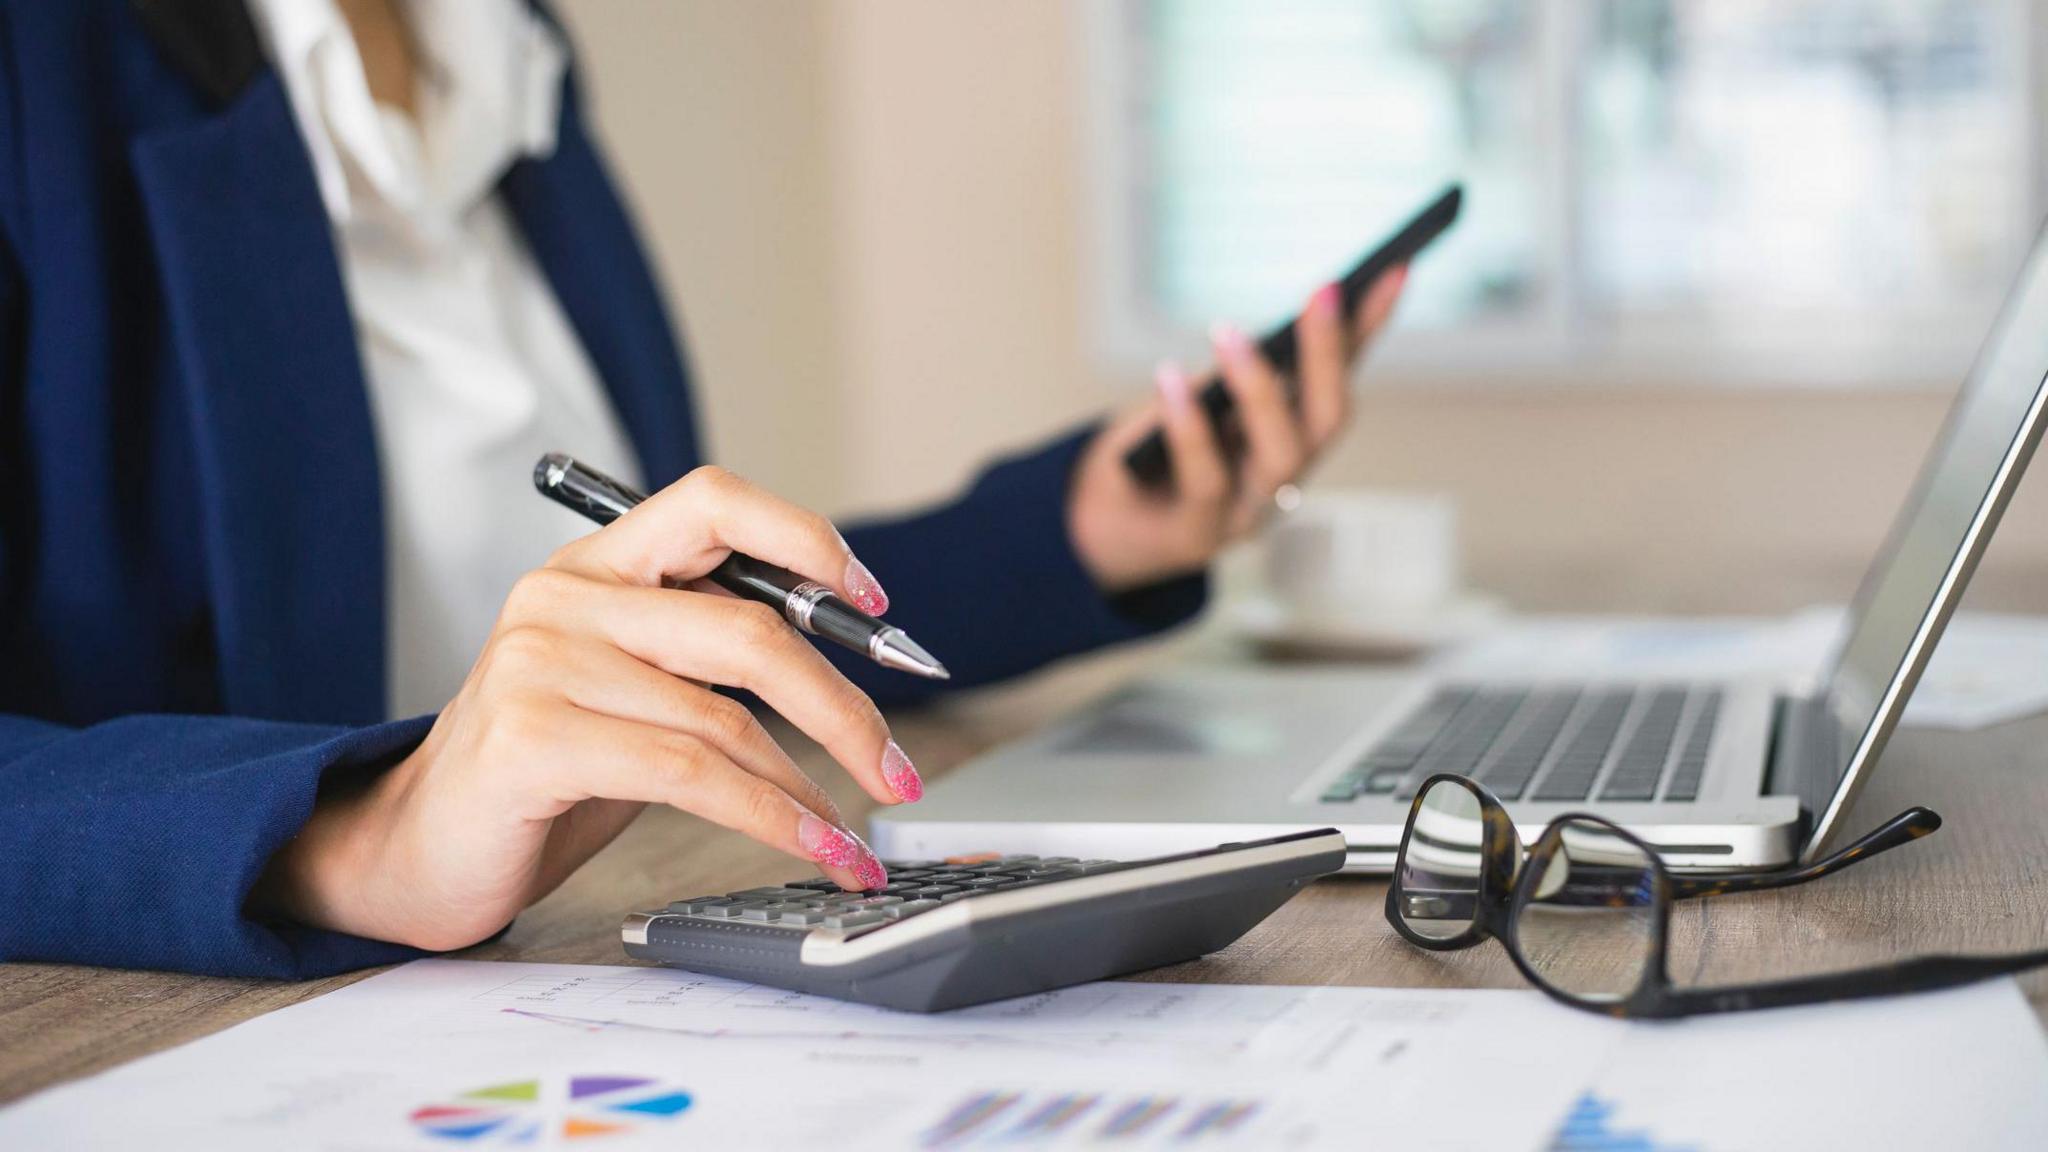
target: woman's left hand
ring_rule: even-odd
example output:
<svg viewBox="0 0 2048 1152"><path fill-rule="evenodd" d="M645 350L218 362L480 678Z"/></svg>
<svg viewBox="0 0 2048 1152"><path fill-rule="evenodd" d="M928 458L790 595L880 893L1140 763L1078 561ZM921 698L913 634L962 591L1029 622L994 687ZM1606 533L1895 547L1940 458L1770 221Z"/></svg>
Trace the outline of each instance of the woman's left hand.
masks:
<svg viewBox="0 0 2048 1152"><path fill-rule="evenodd" d="M1161 365L1156 381L1158 396L1114 419L1085 450L1070 493L1067 523L1078 556L1105 594L1118 594L1205 567L1226 544L1254 530L1273 507L1277 491L1298 479L1347 424L1350 405L1347 383L1353 364L1388 320L1406 277L1405 265L1384 277L1362 300L1354 317L1339 317L1340 297L1334 284L1313 295L1297 322L1300 410L1289 403L1282 376L1238 329L1219 326L1213 336L1219 368L1239 414L1246 450L1234 473L1206 418L1200 412L1186 374L1172 364ZM1172 486L1157 491L1140 486L1125 468L1123 456L1162 422L1172 462Z"/></svg>

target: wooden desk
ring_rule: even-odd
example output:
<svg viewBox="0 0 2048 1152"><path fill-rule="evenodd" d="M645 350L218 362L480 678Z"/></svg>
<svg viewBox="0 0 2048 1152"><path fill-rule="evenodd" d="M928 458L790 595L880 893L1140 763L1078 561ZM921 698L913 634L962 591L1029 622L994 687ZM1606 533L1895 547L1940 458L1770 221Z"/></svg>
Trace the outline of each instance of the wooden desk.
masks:
<svg viewBox="0 0 2048 1152"><path fill-rule="evenodd" d="M1853 831L1869 827L1914 802L1931 806L1947 821L1938 835L1819 883L1783 892L1689 902L1678 915L1673 975L1709 982L1778 977L1867 964L1938 950L1995 952L2048 946L2048 716L1971 734L1907 731L1898 738L1850 817ZM59 965L0 965L0 1102L118 1064L353 982L368 972L296 985ZM626 964L616 936L620 914L698 892L725 891L788 879L801 865L670 810L651 811L562 888L522 917L504 938L461 954L476 959ZM1209 958L1141 976L1150 980L1296 984L1519 987L1523 984L1497 945L1446 955L1424 953L1401 942L1383 922L1382 882L1341 878L1315 885L1234 946ZM929 777L1098 693L1158 656L1137 652L1099 659L937 710L896 718L896 734ZM852 817L870 806L820 754L795 752ZM2048 973L2034 973L2023 981L2037 1013L2048 1023Z"/></svg>

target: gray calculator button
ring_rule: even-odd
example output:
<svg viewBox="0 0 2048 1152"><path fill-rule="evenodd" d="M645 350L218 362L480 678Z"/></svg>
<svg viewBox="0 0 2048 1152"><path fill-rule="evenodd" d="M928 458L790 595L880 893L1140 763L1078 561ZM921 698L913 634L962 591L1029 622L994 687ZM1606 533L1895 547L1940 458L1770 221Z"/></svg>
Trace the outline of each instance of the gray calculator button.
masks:
<svg viewBox="0 0 2048 1152"><path fill-rule="evenodd" d="M960 890L956 887L944 885L922 886L903 895L916 899L935 899L947 895L955 894Z"/></svg>
<svg viewBox="0 0 2048 1152"><path fill-rule="evenodd" d="M747 910L765 907L766 901L749 900L738 901L720 906L707 907L696 915L715 918L740 918Z"/></svg>
<svg viewBox="0 0 2048 1152"><path fill-rule="evenodd" d="M983 877L960 882L962 887L972 890L988 890L1010 886L1017 881L1007 877Z"/></svg>
<svg viewBox="0 0 2048 1152"><path fill-rule="evenodd" d="M812 925L828 919L828 913L816 908L806 906L796 909L785 908L779 912L777 923L785 925Z"/></svg>
<svg viewBox="0 0 2048 1152"><path fill-rule="evenodd" d="M849 911L833 914L824 918L825 927L842 929L883 922L886 918L882 910Z"/></svg>
<svg viewBox="0 0 2048 1152"><path fill-rule="evenodd" d="M739 891L731 894L734 898L780 900L798 899L812 894L809 890L787 888L778 886L770 886Z"/></svg>
<svg viewBox="0 0 2048 1152"><path fill-rule="evenodd" d="M761 922L773 922L779 917L780 911L768 905L755 905L743 909L740 913L740 918L748 921Z"/></svg>
<svg viewBox="0 0 2048 1152"><path fill-rule="evenodd" d="M1075 865L1081 863L1077 858L1069 857L1043 857L1036 862L1041 866Z"/></svg>
<svg viewBox="0 0 2048 1152"><path fill-rule="evenodd" d="M890 906L881 910L882 915L891 920L903 919L941 906L937 900L916 900Z"/></svg>
<svg viewBox="0 0 2048 1152"><path fill-rule="evenodd" d="M669 913L686 914L699 913L711 908L721 907L735 902L729 897L702 896L680 901L673 902L666 907Z"/></svg>

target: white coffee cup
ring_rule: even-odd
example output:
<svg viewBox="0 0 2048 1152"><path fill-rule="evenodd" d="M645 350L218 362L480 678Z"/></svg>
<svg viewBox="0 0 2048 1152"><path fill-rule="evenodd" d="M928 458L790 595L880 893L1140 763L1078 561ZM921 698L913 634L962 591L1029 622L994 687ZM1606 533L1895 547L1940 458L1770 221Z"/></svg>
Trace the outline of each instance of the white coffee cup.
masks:
<svg viewBox="0 0 2048 1152"><path fill-rule="evenodd" d="M1455 503L1448 495L1355 489L1306 492L1297 506L1276 516L1264 535L1264 578L1269 597L1297 623L1420 619L1439 611L1458 595L1461 580Z"/></svg>

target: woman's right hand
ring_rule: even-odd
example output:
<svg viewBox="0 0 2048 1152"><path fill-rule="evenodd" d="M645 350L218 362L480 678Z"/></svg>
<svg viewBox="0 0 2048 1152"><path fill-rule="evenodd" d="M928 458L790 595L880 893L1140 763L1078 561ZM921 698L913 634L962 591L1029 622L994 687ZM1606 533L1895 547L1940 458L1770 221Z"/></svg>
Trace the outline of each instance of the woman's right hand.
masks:
<svg viewBox="0 0 2048 1152"><path fill-rule="evenodd" d="M923 788L875 706L772 608L728 595L702 579L735 549L790 569L878 613L887 599L829 522L713 467L696 470L603 529L565 547L517 584L465 683L415 752L363 788L322 797L303 832L275 856L255 896L262 910L315 926L442 951L490 937L606 844L649 802L688 811L810 862L849 890L886 884L883 868L818 785L804 774L744 706L708 686L749 690L818 742L881 804L917 799Z"/></svg>

